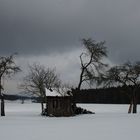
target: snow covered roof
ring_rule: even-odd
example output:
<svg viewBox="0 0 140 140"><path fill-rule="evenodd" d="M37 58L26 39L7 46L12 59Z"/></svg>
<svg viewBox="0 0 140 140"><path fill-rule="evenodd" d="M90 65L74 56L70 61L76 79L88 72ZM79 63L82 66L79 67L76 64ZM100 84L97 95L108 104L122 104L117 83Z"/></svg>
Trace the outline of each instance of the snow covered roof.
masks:
<svg viewBox="0 0 140 140"><path fill-rule="evenodd" d="M45 87L45 92L46 96L63 96L61 94L54 90L52 92L46 88Z"/></svg>
<svg viewBox="0 0 140 140"><path fill-rule="evenodd" d="M53 97L58 96L72 96L72 94L70 92L69 94L66 92L62 92L61 94L55 90L51 91L49 89L45 88L45 92L46 96L55 96Z"/></svg>

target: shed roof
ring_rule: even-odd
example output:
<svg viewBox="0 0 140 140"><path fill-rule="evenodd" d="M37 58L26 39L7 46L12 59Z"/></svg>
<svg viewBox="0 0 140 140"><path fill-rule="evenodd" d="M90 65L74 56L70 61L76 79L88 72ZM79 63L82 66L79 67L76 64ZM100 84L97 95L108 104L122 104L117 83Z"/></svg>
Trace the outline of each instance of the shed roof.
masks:
<svg viewBox="0 0 140 140"><path fill-rule="evenodd" d="M56 91L54 89L52 92L46 88L45 87L45 92L46 96L63 96Z"/></svg>
<svg viewBox="0 0 140 140"><path fill-rule="evenodd" d="M58 96L61 97L68 96L72 96L71 92L64 92L64 91L61 93L57 92L56 90L50 91L49 89L45 88L45 92L46 96L50 96L54 97ZM61 91L61 90L60 89L60 91Z"/></svg>

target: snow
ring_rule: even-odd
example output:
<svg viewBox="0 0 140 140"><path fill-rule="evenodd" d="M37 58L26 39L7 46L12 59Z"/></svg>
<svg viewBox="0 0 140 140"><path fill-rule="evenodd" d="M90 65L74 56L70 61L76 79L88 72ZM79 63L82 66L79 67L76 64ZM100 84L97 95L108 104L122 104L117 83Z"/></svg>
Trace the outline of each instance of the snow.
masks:
<svg viewBox="0 0 140 140"><path fill-rule="evenodd" d="M51 91L46 88L45 87L45 92L46 96L61 96L58 92L54 90L52 91Z"/></svg>
<svg viewBox="0 0 140 140"><path fill-rule="evenodd" d="M14 103L8 102L6 105L6 117L0 117L0 140L57 140L133 140L139 140L140 120L140 112L137 114L127 114L128 105L115 105L93 104L80 104L78 105L87 109L93 111L97 114L81 115L73 117L44 117L40 116L40 111L41 105L37 103L28 103L22 104L18 102ZM140 107L137 109L140 110Z"/></svg>
<svg viewBox="0 0 140 140"><path fill-rule="evenodd" d="M48 96L69 96L69 95L65 93L67 92L65 92L60 89L59 89L61 92L61 94L59 93L55 90L53 90L51 91L46 88L45 89L45 95Z"/></svg>

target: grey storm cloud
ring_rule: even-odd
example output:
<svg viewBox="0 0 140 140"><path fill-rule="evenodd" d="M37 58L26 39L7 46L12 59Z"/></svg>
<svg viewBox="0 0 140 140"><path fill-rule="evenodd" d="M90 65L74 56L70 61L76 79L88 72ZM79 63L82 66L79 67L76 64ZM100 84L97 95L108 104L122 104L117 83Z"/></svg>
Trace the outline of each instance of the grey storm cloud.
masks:
<svg viewBox="0 0 140 140"><path fill-rule="evenodd" d="M140 7L140 0L100 0L0 0L0 55L8 55L17 51L19 54L16 61L21 67L24 72L21 73L6 85L7 91L10 93L18 93L17 84L21 82L22 77L27 73L27 64L31 64L34 62L38 62L43 65L47 67L55 67L60 74L63 81L73 83L71 84L77 85L79 78L80 67L79 60L79 56L82 50L80 47L82 46L80 40L83 38L93 38L94 40L101 41L105 40L108 48L109 56L107 61L111 64L121 63L130 60L140 60L140 48L139 44L140 36Z"/></svg>
<svg viewBox="0 0 140 140"><path fill-rule="evenodd" d="M110 59L115 62L120 62L123 60L136 60L140 59L139 55L140 49L139 43L140 31L140 11L139 4L140 6L140 1L136 0L118 0L116 1L108 0L47 0L0 0L0 54L7 54L11 53L16 52L23 55L27 54L31 55L52 53L53 52L65 52L80 46L80 39L90 37L96 40L105 40L107 43L109 54Z"/></svg>

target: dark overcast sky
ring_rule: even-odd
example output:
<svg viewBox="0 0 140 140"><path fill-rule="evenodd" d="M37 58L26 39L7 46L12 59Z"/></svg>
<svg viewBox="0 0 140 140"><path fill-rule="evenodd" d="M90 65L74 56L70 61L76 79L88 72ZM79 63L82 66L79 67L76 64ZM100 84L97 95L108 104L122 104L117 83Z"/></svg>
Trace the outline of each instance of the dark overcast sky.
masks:
<svg viewBox="0 0 140 140"><path fill-rule="evenodd" d="M32 57L38 56L37 60L41 61L43 56L50 57L48 56L54 57L50 54L54 54L61 55L61 60L63 55L67 54L74 52L79 52L76 50L80 49L81 44L79 39L90 37L98 41L105 40L108 48L109 54L109 60L115 63L119 63L123 61L132 60L140 60L140 48L139 44L140 32L140 1L138 0L72 0L0 0L0 54L3 55L18 52L20 56L26 60L28 54L28 59L32 59ZM50 62L52 60L49 58ZM53 59L54 63L56 61Z"/></svg>
<svg viewBox="0 0 140 140"><path fill-rule="evenodd" d="M128 59L134 56L135 58L139 59L139 53L140 19L140 0L119 0L115 1L109 0L50 0L0 0L0 46L1 54L5 54L13 52L19 52L19 54L42 54L50 53L53 51L60 52L69 50L80 45L80 39L85 37L90 37L97 40L106 40L109 51L112 55L111 59L117 60L122 59Z"/></svg>

